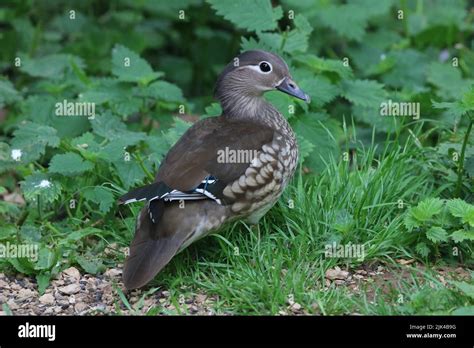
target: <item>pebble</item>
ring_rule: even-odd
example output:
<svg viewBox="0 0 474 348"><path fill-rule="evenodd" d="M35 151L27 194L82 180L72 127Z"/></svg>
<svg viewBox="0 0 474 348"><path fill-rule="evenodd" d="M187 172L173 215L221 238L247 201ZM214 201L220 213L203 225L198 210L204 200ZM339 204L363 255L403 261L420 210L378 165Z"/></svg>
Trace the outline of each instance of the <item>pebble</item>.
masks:
<svg viewBox="0 0 474 348"><path fill-rule="evenodd" d="M39 298L40 303L47 304L53 304L55 301L54 295L47 293L43 295Z"/></svg>
<svg viewBox="0 0 474 348"><path fill-rule="evenodd" d="M69 277L75 279L73 280L79 281L81 277L81 275L78 269L74 267L71 267L61 272L65 275Z"/></svg>
<svg viewBox="0 0 474 348"><path fill-rule="evenodd" d="M69 295L78 293L81 289L80 285L76 283L74 283L72 284L58 288L59 291L64 294Z"/></svg>

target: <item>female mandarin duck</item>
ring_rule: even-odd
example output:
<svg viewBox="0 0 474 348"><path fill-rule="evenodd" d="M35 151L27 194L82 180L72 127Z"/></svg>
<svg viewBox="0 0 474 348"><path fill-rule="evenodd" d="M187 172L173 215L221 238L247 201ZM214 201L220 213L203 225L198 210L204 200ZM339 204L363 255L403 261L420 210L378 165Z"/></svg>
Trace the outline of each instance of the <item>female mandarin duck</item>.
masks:
<svg viewBox="0 0 474 348"><path fill-rule="evenodd" d="M223 109L222 116L203 119L192 126L171 149L162 162L154 183L134 190L120 198L120 202L125 204L137 201L147 201L137 220L135 236L130 247L130 254L124 265L123 280L126 287L130 289L144 287L179 252L195 241L215 231L225 223L237 219L243 219L254 224L274 205L291 178L297 165L298 149L294 133L282 114L262 97L264 92L277 89L309 103L309 98L292 80L287 64L278 56L272 53L253 49L241 54L228 64L217 80L215 95ZM223 161L220 155L225 148L228 152L253 153L251 160L239 164L234 161Z"/></svg>

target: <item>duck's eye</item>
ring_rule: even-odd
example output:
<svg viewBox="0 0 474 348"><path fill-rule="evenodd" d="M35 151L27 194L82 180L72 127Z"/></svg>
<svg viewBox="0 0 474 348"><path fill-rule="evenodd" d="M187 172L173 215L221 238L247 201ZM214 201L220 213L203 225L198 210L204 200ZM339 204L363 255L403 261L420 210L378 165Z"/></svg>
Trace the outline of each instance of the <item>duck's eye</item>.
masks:
<svg viewBox="0 0 474 348"><path fill-rule="evenodd" d="M260 61L259 67L262 72L267 73L271 72L272 71L272 67L271 64L265 61L261 62Z"/></svg>

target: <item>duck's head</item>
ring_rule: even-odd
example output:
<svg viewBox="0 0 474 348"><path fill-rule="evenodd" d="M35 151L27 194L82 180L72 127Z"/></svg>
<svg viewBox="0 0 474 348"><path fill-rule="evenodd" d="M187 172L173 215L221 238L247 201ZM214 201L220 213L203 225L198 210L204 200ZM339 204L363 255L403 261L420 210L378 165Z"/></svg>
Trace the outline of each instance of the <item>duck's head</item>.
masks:
<svg viewBox="0 0 474 348"><path fill-rule="evenodd" d="M259 50L251 50L242 53L233 59L226 67L219 77L216 84L215 93L216 98L224 104L241 99L256 97L260 97L267 91L278 90L305 101L310 102L309 96L301 90L291 77L288 66L282 58L277 55L270 52Z"/></svg>

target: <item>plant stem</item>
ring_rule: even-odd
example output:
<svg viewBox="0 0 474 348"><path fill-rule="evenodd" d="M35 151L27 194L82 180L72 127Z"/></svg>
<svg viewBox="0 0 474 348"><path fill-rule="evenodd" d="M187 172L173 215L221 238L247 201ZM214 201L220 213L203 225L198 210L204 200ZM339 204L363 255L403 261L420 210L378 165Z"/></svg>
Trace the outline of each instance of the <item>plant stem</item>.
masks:
<svg viewBox="0 0 474 348"><path fill-rule="evenodd" d="M456 187L455 196L460 198L462 182L462 177L464 166L465 153L468 141L472 128L474 121L473 116L472 118L470 113L468 114L469 118L469 123L464 139L461 151L459 163L458 168L458 177Z"/></svg>
<svg viewBox="0 0 474 348"><path fill-rule="evenodd" d="M137 159L139 165L145 174L148 178L149 179L153 181L154 179L154 175L148 171L148 170L145 166L143 160L139 154L135 154L135 158Z"/></svg>

